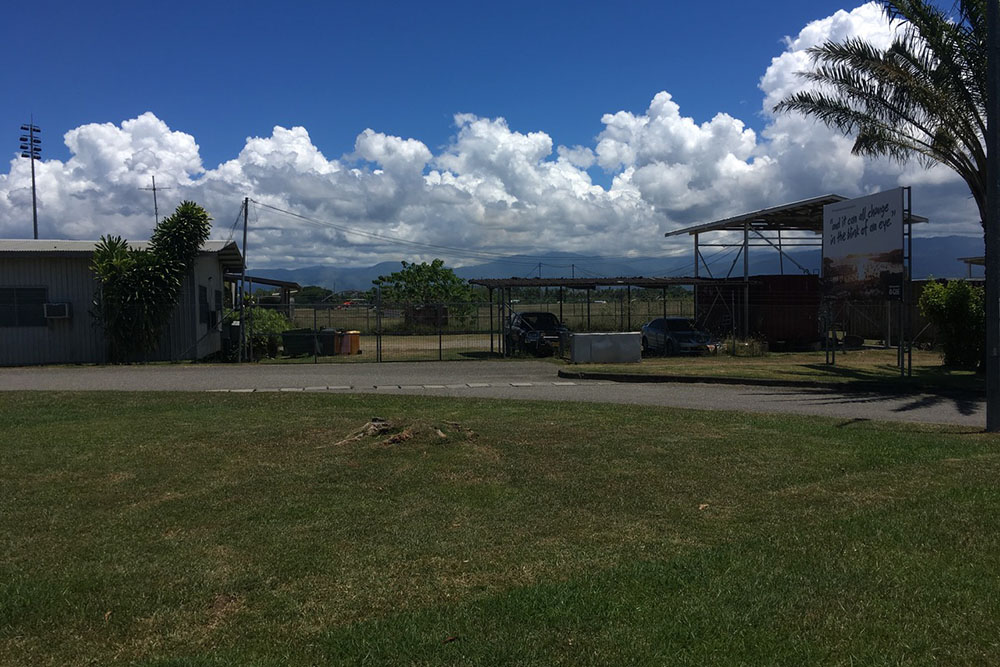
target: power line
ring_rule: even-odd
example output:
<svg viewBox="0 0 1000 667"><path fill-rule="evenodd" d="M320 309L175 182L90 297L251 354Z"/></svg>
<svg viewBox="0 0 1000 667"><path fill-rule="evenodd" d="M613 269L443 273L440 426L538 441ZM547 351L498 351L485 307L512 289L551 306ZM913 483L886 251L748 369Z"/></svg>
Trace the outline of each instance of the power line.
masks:
<svg viewBox="0 0 1000 667"><path fill-rule="evenodd" d="M240 221L242 214L242 203L235 217L228 236L227 239L227 243L233 240L236 228Z"/></svg>

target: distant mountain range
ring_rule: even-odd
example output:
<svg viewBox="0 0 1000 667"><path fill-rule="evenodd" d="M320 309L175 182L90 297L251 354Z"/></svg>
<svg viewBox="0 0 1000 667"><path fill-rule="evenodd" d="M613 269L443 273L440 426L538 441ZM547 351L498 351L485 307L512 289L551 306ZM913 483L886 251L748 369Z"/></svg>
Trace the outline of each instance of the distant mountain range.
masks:
<svg viewBox="0 0 1000 667"><path fill-rule="evenodd" d="M454 272L462 278L555 277L693 276L693 249L690 257L650 257L599 259L568 253L546 253L540 250L538 255L547 257L542 263L530 256L513 256L481 264L457 268ZM247 269L252 275L296 282L302 285L319 285L336 291L367 290L372 286L372 280L400 269L400 262L383 262L373 266L361 267L313 266L290 269L267 267ZM958 258L984 255L983 238L961 236L913 238L914 276L918 278L935 277L966 277L968 268ZM753 275L779 273L781 265L778 253L767 248L753 247L750 252L750 270ZM703 250L715 277L725 276L733 264L737 251L719 252L719 248L707 248ZM818 272L821 253L819 249L788 253L796 262L812 272ZM786 257L783 270L787 274L801 273L800 269ZM743 275L741 258L732 269L734 275ZM982 276L982 268L977 266L974 275Z"/></svg>

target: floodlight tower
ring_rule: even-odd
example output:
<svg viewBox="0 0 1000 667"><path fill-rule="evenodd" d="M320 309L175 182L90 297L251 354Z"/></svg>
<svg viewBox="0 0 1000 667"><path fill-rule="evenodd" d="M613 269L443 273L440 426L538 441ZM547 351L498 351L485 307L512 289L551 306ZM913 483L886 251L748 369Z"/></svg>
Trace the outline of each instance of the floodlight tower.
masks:
<svg viewBox="0 0 1000 667"><path fill-rule="evenodd" d="M20 143L21 157L31 159L32 193L33 223L34 239L38 239L37 205L34 161L41 158L41 139L36 137L42 130L33 124L33 117L32 122L20 126L21 132L27 133L20 136Z"/></svg>

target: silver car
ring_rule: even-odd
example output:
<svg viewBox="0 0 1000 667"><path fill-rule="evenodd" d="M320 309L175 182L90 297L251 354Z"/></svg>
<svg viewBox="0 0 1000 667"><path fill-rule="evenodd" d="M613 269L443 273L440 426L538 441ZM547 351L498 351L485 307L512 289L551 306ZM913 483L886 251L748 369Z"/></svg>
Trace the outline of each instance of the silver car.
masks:
<svg viewBox="0 0 1000 667"><path fill-rule="evenodd" d="M713 352L719 349L719 345L709 333L698 329L690 319L683 317L662 317L651 320L641 327L642 336L641 341L643 353L670 355L681 353L690 353Z"/></svg>

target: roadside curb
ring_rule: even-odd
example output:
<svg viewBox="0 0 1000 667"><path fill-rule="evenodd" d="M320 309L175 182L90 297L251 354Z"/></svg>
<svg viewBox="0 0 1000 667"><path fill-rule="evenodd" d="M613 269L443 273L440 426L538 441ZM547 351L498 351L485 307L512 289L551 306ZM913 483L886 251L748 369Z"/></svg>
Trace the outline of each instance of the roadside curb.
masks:
<svg viewBox="0 0 1000 667"><path fill-rule="evenodd" d="M862 381L842 383L826 382L810 380L786 380L759 378L745 378L724 376L654 375L572 371L559 369L558 374L560 378L584 380L601 380L625 383L652 383L711 384L818 389L824 389L847 393L917 394L926 393L942 395L985 396L985 391L936 387L924 384L898 385L882 382Z"/></svg>

